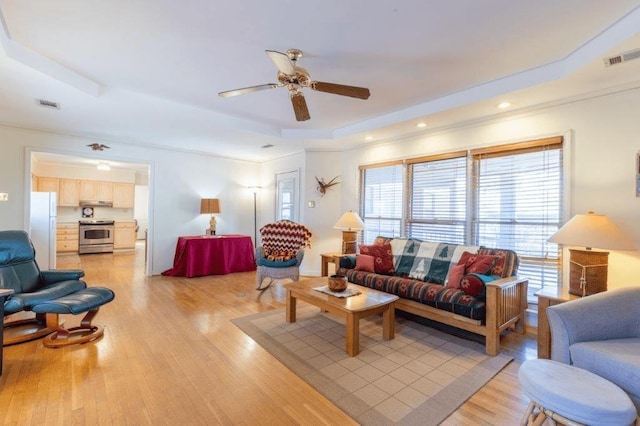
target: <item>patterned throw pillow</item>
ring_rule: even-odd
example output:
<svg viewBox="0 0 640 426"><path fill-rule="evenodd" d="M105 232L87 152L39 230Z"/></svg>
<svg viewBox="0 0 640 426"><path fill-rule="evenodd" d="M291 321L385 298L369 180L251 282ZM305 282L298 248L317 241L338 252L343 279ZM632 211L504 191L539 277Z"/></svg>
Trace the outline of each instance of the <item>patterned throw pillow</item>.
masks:
<svg viewBox="0 0 640 426"><path fill-rule="evenodd" d="M390 244L373 245L369 246L360 243L359 248L361 254L372 256L374 259L374 267L375 273L387 275L393 275L395 271L393 263L393 258Z"/></svg>
<svg viewBox="0 0 640 426"><path fill-rule="evenodd" d="M264 248L263 250L264 258L271 262L285 262L296 259L297 252L296 250L272 249L268 249Z"/></svg>
<svg viewBox="0 0 640 426"><path fill-rule="evenodd" d="M459 288L466 294L473 297L477 297L483 293L485 285L484 281L477 275L473 274L467 274L462 277Z"/></svg>
<svg viewBox="0 0 640 426"><path fill-rule="evenodd" d="M375 259L373 256L364 254L356 254L356 263L355 270L363 271L368 272L375 272Z"/></svg>
<svg viewBox="0 0 640 426"><path fill-rule="evenodd" d="M497 256L485 255L475 255L470 258L466 263L465 268L465 273L468 274L470 273L485 274L491 269L498 259Z"/></svg>

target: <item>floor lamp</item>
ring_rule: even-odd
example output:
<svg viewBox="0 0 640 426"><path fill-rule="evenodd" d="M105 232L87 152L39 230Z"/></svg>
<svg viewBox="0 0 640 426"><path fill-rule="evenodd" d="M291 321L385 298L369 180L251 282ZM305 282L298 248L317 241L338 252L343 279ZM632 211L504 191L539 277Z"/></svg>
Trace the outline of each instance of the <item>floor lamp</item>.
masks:
<svg viewBox="0 0 640 426"><path fill-rule="evenodd" d="M254 217L254 247L257 247L257 195L258 191L262 188L259 186L252 186L248 188L253 192Z"/></svg>
<svg viewBox="0 0 640 426"><path fill-rule="evenodd" d="M569 294L584 296L589 295L607 290L608 260L609 251L593 251L592 248L617 250L636 250L636 244L630 239L609 219L604 215L600 215L590 212L586 214L579 214L575 216L550 237L547 241L564 245L585 247L585 250L575 249L569 249L570 257Z"/></svg>

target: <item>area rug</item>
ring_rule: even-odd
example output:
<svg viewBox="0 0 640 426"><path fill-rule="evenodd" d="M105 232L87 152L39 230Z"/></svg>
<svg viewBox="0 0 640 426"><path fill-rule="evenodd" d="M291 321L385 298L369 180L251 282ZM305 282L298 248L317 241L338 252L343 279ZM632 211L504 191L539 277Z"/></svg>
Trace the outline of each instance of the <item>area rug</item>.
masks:
<svg viewBox="0 0 640 426"><path fill-rule="evenodd" d="M384 340L382 336L382 317L376 316L360 321L360 354L350 358L345 351L345 329L344 320L306 304L298 304L296 323L286 323L283 308L231 320L233 323L291 370L361 424L366 425L398 424L403 425L437 425L445 419L511 361L511 357L501 354L495 357L487 356L483 345L455 337L403 318L396 318L396 334L393 340Z"/></svg>

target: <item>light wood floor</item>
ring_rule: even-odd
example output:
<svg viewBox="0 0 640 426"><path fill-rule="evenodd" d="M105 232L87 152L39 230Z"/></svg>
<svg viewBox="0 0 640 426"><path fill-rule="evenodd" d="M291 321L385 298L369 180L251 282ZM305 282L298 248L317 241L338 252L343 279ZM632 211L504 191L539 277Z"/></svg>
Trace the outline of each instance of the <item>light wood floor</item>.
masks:
<svg viewBox="0 0 640 426"><path fill-rule="evenodd" d="M279 284L261 294L254 290L254 272L189 279L157 276L144 277L144 248L139 246L135 254L102 254L70 257L70 262L59 264L59 268L85 268L87 283L92 286L108 286L116 292L116 300L102 308L94 323L105 325L105 336L94 343L57 349L44 348L41 340L6 347L4 351L4 373L0 379L0 420L4 425L133 424L203 425L220 424L322 424L339 425L356 424L353 420L294 374L228 321L233 318L284 306L284 292ZM535 339L508 333L502 342L515 360L454 413L444 424L450 425L489 424L498 425L517 424L528 402L518 385L517 370L522 360L535 357ZM66 316L66 326L78 325L80 317Z"/></svg>

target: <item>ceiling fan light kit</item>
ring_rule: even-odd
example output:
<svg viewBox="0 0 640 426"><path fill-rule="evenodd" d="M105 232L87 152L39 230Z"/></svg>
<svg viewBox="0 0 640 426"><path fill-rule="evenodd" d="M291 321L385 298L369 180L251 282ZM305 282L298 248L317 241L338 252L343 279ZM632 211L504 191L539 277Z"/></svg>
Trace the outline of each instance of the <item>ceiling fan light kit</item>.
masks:
<svg viewBox="0 0 640 426"><path fill-rule="evenodd" d="M301 51L297 49L290 49L283 53L271 50L264 51L278 69L277 79L278 83L270 83L254 86L226 91L217 93L221 97L229 97L269 89L280 87L286 87L289 92L295 116L297 121L305 121L310 119L310 114L301 88L308 87L313 90L328 93L351 97L365 100L369 98L370 92L368 88L352 86L316 81L312 81L307 70L296 65L297 62L303 55Z"/></svg>

